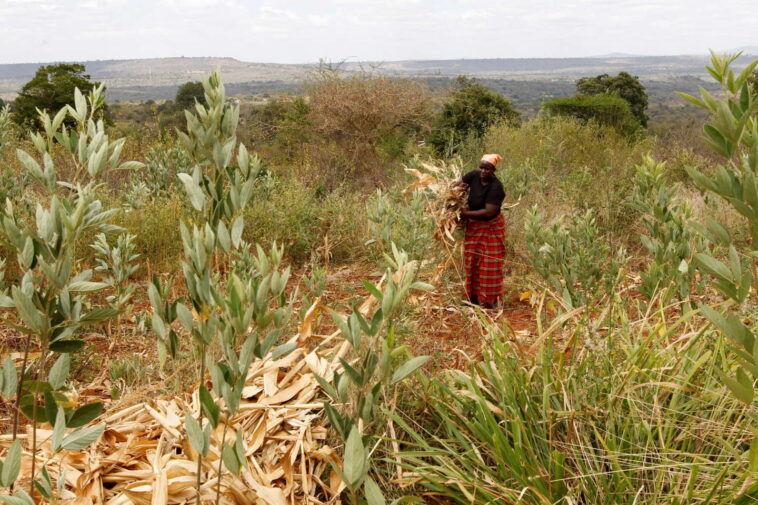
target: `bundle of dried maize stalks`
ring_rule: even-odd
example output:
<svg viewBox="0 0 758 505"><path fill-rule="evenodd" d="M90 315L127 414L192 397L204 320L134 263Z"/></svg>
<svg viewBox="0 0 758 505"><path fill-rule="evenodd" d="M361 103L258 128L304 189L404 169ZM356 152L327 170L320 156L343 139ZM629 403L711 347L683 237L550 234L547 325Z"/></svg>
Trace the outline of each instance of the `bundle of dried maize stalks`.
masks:
<svg viewBox="0 0 758 505"><path fill-rule="evenodd" d="M429 212L436 224L435 239L449 246L455 242L455 231L460 226L461 220L460 213L467 207L468 189L463 186L453 186L452 184L461 179L461 171L459 167L453 164L444 165L440 167L425 163L419 163L425 172L415 168L406 168L405 171L415 176L417 180L408 186L404 191L408 192L420 189L430 196Z"/></svg>
<svg viewBox="0 0 758 505"><path fill-rule="evenodd" d="M233 443L238 430L243 430L247 467L236 477L224 468L221 481L221 504L281 505L332 501L342 489L342 481L331 468L330 461L340 464L339 456L326 444L327 430L322 410L323 400L314 373L330 380L337 366L314 350L306 349L304 338L298 338L301 346L285 357L275 360L268 358L252 363L239 411L230 419L223 419L214 433L212 447L201 469L201 501L214 502L216 497L219 449L225 422L229 425L226 435L226 443ZM50 442L52 431L37 427L37 473L44 464L54 482L64 471L66 485L61 502L73 504L150 505L194 502L196 497L197 455L190 445L183 427L185 414L198 414L197 395L187 393L183 398L159 399L153 402L137 404L116 412L109 412L97 422L105 425L105 431L98 441L82 451L65 451L53 456ZM28 443L23 456L19 485L27 487L31 470L31 454ZM4 449L10 445L10 436L0 437L0 446ZM32 429L30 425L22 438L30 442Z"/></svg>

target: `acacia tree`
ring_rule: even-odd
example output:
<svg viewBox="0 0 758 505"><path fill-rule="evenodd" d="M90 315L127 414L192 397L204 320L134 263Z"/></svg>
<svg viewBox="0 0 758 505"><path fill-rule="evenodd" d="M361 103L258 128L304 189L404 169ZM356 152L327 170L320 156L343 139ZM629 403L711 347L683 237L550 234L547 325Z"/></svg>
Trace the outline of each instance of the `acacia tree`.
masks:
<svg viewBox="0 0 758 505"><path fill-rule="evenodd" d="M481 136L492 125L501 121L518 121L520 114L511 106L510 101L500 94L491 91L484 86L465 76L459 76L455 87L448 100L443 106L436 119L433 131L429 138L430 143L442 154L445 150L456 151L462 142L471 136Z"/></svg>
<svg viewBox="0 0 758 505"><path fill-rule="evenodd" d="M365 72L343 76L335 68L328 67L319 69L307 85L307 93L310 98L308 120L313 131L327 141L335 143L349 163L350 171L358 170L365 174L375 172L382 167L381 150L382 143L391 136L407 138L414 132L425 129L431 117L431 95L423 86L408 79L395 79Z"/></svg>
<svg viewBox="0 0 758 505"><path fill-rule="evenodd" d="M586 95L613 94L617 95L629 103L633 115L643 127L647 127L648 118L646 114L646 110L648 106L648 97L644 86L637 76L633 76L626 72L620 72L617 76L612 77L607 74L603 74L593 77L585 77L576 81L576 88L578 93Z"/></svg>
<svg viewBox="0 0 758 505"><path fill-rule="evenodd" d="M86 67L81 64L58 64L40 66L34 77L21 88L15 101L13 118L16 123L24 127L40 130L44 127L39 120L38 109L52 114L67 106L74 106L74 95L77 88L85 95L100 86L100 82L91 82L91 76L85 73ZM107 106L103 103L99 110L99 118L107 117ZM68 117L63 122L69 127L74 126L75 122L72 118Z"/></svg>

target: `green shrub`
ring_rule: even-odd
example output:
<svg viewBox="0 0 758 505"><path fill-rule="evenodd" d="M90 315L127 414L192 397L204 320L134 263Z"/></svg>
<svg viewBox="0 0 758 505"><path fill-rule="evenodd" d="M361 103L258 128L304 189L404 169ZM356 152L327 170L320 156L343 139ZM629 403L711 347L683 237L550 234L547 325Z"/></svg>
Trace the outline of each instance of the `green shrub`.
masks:
<svg viewBox="0 0 758 505"><path fill-rule="evenodd" d="M594 121L601 125L613 127L626 134L632 134L637 132L641 126L639 122L635 117L628 102L619 96L611 94L585 95L580 94L570 97L557 98L543 103L543 109L548 115L572 117L584 121Z"/></svg>
<svg viewBox="0 0 758 505"><path fill-rule="evenodd" d="M10 108L8 105L0 107L0 159L1 161L14 135L14 128L10 112Z"/></svg>
<svg viewBox="0 0 758 505"><path fill-rule="evenodd" d="M547 225L539 214L534 210L529 213L526 223L526 234L527 246L530 252L529 260L534 269L545 281L567 310L595 301L601 297L610 294L619 281L620 270L626 259L624 250L620 250L614 254L607 240L601 235L591 211Z"/></svg>
<svg viewBox="0 0 758 505"><path fill-rule="evenodd" d="M423 193L417 190L409 194L397 192L386 193L378 189L366 205L366 215L368 219L371 239L366 243L377 249L380 253L389 254L392 243L407 253L412 260L425 260L436 244L433 238L434 230L434 223L427 212L427 202Z"/></svg>
<svg viewBox="0 0 758 505"><path fill-rule="evenodd" d="M648 118L646 114L646 110L648 105L648 97L644 86L640 81L639 77L633 76L626 72L620 72L617 76L612 77L607 74L603 74L592 77L585 77L576 81L577 92L586 95L610 94L618 96L626 101L630 105L630 110L635 118L643 127L647 127Z"/></svg>
<svg viewBox="0 0 758 505"><path fill-rule="evenodd" d="M140 255L145 265L146 273L174 271L182 255L181 238L179 232L179 222L188 215L188 209L184 199L177 195L171 195L149 201L144 206L135 209L129 208L125 209L114 218L114 223L122 227L135 236L134 243L134 252ZM93 258L90 251L89 260Z"/></svg>
<svg viewBox="0 0 758 505"><path fill-rule="evenodd" d="M680 188L680 184L670 184L665 177L665 162L659 163L649 157L645 157L643 164L638 166L635 180L635 204L647 232L640 235L640 239L652 260L645 270L641 272L642 285L640 290L651 301L657 293L662 293L662 303L667 304L673 297L686 302L693 286L695 267L690 265L695 251L692 246L696 236L690 226L690 221L692 214L691 207L677 197Z"/></svg>
<svg viewBox="0 0 758 505"><path fill-rule="evenodd" d="M254 195L254 203L245 210L245 220L250 224L245 231L245 240L266 244L275 241L285 246L286 253L291 260L298 263L314 260L318 263L341 262L366 257L365 243L368 239L365 212L355 212L364 205L365 197L354 192L338 190L321 195L319 191L293 178L283 179L272 176L267 185L257 185Z"/></svg>
<svg viewBox="0 0 758 505"><path fill-rule="evenodd" d="M179 185L178 174L189 169L192 162L185 149L181 146L172 137L167 137L158 144L149 147L145 157L145 168L139 171L133 171L130 175L130 182L133 188L144 186L149 196L153 198L175 192Z"/></svg>
<svg viewBox="0 0 758 505"><path fill-rule="evenodd" d="M484 86L464 76L459 76L448 99L435 119L433 129L427 138L439 155L457 153L463 144L481 136L493 125L502 122L517 123L521 115L511 105L508 99L501 95L491 91Z"/></svg>

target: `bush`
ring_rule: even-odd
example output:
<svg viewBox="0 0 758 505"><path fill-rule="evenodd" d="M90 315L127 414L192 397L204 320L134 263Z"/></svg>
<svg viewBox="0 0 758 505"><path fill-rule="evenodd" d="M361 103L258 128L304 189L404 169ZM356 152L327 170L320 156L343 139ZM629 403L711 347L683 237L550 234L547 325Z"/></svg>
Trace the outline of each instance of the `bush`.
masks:
<svg viewBox="0 0 758 505"><path fill-rule="evenodd" d="M593 77L587 77L579 79L576 83L577 91L582 94L587 95L591 95L610 94L618 96L627 102L634 117L643 127L647 127L648 118L646 114L646 110L648 105L648 97L644 87L637 76L632 76L626 72L620 72L617 76L612 77L607 74L603 74Z"/></svg>
<svg viewBox="0 0 758 505"><path fill-rule="evenodd" d="M491 91L484 86L464 76L460 76L448 100L443 106L435 119L434 128L430 134L428 140L439 154L450 154L458 152L463 144L468 140L475 139L483 135L489 127L500 122L517 123L520 116L507 99L501 95Z"/></svg>
<svg viewBox="0 0 758 505"><path fill-rule="evenodd" d="M364 244L369 239L367 219L364 212L355 212L365 204L365 196L351 192L337 191L324 195L295 178L281 180L272 174L259 178L253 193L253 204L246 208L244 214L247 225L243 237L247 241L262 244L267 250L273 242L284 245L286 258L297 265L312 261L316 263L341 262L366 259L370 252ZM184 198L177 196L177 192L162 194L161 198L145 198L139 207L125 209L115 217L114 223L125 228L128 232L135 235L135 251L147 263L147 272L164 272L174 270L183 254L178 224L190 214ZM88 261L93 261L93 253L83 246ZM123 205L124 195L117 195Z"/></svg>
<svg viewBox="0 0 758 505"><path fill-rule="evenodd" d="M529 260L533 268L545 281L567 310L590 303L612 292L619 281L620 269L626 259L623 251L614 254L607 240L601 236L591 210L581 215L563 219L546 226L543 217L533 210L529 213L526 223L526 242L530 253Z"/></svg>
<svg viewBox="0 0 758 505"><path fill-rule="evenodd" d="M634 116L628 102L618 96L610 94L586 95L579 94L571 97L557 98L543 104L543 108L550 116L566 116L585 121L593 120L601 125L613 127L626 134L632 134L638 132L641 126L638 120Z"/></svg>
<svg viewBox="0 0 758 505"><path fill-rule="evenodd" d="M378 189L366 205L366 215L368 219L371 239L366 243L379 252L385 254L390 254L393 245L407 253L411 260L422 261L428 258L436 243L433 237L435 229L434 223L428 214L427 201L423 193L417 190L409 194L394 192L386 193Z"/></svg>
<svg viewBox="0 0 758 505"><path fill-rule="evenodd" d="M314 136L309 118L310 106L304 97L283 96L268 101L263 105L253 109L251 120L252 124L251 128L252 140L257 147L261 147L274 162L286 163L301 156L304 145L313 142Z"/></svg>
<svg viewBox="0 0 758 505"><path fill-rule="evenodd" d="M283 180L272 175L262 181L256 188L253 198L256 203L245 210L245 222L250 223L245 231L244 240L265 244L275 242L284 245L286 254L290 260L301 264L308 261L318 263L343 262L367 257L367 250L364 243L368 240L366 214L355 210L364 206L365 196L352 192L339 190L320 196L319 191L293 178Z"/></svg>
<svg viewBox="0 0 758 505"><path fill-rule="evenodd" d="M337 157L344 160L338 170L330 170L329 165L323 166L332 187L344 182L361 181L380 181L387 178L388 169L397 158L388 160L384 157L389 151L381 147L388 142L388 137L414 138L418 132L426 130L431 119L431 96L428 90L416 82L409 79L394 79L365 72L343 76L334 68L321 68L305 86L310 99L308 117L313 132L319 136L325 147L338 150ZM402 156L402 150L395 149L393 155Z"/></svg>
<svg viewBox="0 0 758 505"><path fill-rule="evenodd" d="M14 135L14 130L10 112L10 108L8 105L0 107L0 159L1 161Z"/></svg>

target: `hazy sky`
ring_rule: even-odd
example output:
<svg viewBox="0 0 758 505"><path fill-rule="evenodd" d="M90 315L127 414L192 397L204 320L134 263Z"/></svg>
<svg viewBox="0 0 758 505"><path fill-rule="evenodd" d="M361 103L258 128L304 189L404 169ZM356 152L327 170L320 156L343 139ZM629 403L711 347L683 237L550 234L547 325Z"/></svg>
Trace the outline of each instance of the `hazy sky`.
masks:
<svg viewBox="0 0 758 505"><path fill-rule="evenodd" d="M754 0L327 0L0 0L0 63L189 56L229 56L248 61L292 63L314 62L322 58L333 61L427 59L589 56L617 52L640 54L683 54L706 53L708 48L723 50L746 45L758 45L758 10Z"/></svg>

